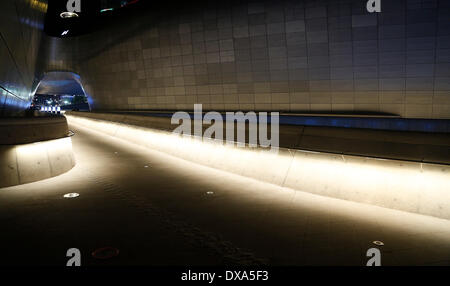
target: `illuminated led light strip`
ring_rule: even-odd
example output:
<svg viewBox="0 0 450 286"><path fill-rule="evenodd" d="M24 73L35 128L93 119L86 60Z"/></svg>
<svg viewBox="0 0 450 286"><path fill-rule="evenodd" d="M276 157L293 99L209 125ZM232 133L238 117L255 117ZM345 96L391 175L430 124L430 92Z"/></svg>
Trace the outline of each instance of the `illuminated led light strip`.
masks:
<svg viewBox="0 0 450 286"><path fill-rule="evenodd" d="M107 12L109 11L113 11L115 9L113 8L106 8L99 11L102 13Z"/></svg>
<svg viewBox="0 0 450 286"><path fill-rule="evenodd" d="M78 124L121 139L203 165L230 172L280 186L325 196L342 199L443 218L450 219L450 166L391 160L378 160L373 158L287 149L280 148L278 154L261 149L232 147L213 140L203 141L194 137L177 135L164 131L143 128L112 122L70 115L66 117L70 124Z"/></svg>

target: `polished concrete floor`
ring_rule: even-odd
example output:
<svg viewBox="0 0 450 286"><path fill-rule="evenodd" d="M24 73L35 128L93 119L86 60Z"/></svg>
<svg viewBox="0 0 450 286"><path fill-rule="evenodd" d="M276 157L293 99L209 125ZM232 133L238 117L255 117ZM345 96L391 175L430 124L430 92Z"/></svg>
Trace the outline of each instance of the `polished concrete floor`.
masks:
<svg viewBox="0 0 450 286"><path fill-rule="evenodd" d="M385 243L380 247L382 265L450 265L450 221L446 220L329 198L283 188L201 166L115 139L79 126L70 126L76 135L72 137L77 166L66 174L47 180L20 186L0 189L0 265L65 265L67 248L80 248L83 265L245 265L251 264L282 265L365 265L367 261L366 252L369 248L378 247L371 242L378 240ZM121 253L112 259L98 260L91 257L92 251L105 246L117 247ZM81 194L78 198L66 199L62 195L74 192Z"/></svg>

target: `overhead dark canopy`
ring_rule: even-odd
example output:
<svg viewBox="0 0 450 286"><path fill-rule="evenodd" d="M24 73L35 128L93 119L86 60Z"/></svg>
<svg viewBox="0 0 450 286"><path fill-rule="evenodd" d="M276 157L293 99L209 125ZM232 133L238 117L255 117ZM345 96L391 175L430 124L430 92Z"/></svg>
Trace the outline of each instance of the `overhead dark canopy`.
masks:
<svg viewBox="0 0 450 286"><path fill-rule="evenodd" d="M56 37L68 37L77 36L92 32L104 24L110 16L113 16L119 14L125 10L133 9L141 9L144 5L144 1L136 0L80 0L80 11L76 11L76 16L68 17L61 17L61 13L67 12L67 1L53 0L48 0L48 8L45 21L45 31L48 35ZM147 1L151 4L152 1ZM140 5L133 5L138 3Z"/></svg>

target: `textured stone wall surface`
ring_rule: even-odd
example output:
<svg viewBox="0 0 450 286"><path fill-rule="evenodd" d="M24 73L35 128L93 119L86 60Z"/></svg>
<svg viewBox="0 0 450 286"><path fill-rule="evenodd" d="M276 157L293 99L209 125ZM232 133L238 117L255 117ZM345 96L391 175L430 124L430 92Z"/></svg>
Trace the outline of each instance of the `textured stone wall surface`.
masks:
<svg viewBox="0 0 450 286"><path fill-rule="evenodd" d="M92 99L92 107L98 110L139 109L168 110L191 110L194 103L202 103L204 110L269 110L296 112L356 113L373 112L396 114L406 118L450 118L450 0L382 0L382 13L368 13L365 0L300 0L296 1L214 1L186 3L182 6L168 5L123 16L90 34L64 39L45 37L45 56L40 57L44 71L71 71L79 74L86 91Z"/></svg>

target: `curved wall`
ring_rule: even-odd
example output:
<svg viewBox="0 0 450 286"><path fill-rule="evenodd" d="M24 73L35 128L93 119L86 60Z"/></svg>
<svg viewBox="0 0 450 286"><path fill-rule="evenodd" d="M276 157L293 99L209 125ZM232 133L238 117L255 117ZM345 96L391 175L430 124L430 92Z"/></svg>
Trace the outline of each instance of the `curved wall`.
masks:
<svg viewBox="0 0 450 286"><path fill-rule="evenodd" d="M69 136L67 121L64 116L36 116L32 118L26 117L3 118L0 122L0 188L33 182L53 177L64 173L72 169L75 165L75 160L72 148L71 138Z"/></svg>
<svg viewBox="0 0 450 286"><path fill-rule="evenodd" d="M2 179L0 182L0 188L6 187L38 181L57 176L71 170L75 165L75 160L72 149L71 138L67 137L58 139L29 144L13 145L0 145L0 175Z"/></svg>
<svg viewBox="0 0 450 286"><path fill-rule="evenodd" d="M43 32L43 21L47 7L47 1L43 0L10 0L6 1L0 1L0 59L1 63L0 68L0 116L8 115L17 111L22 110L28 107L31 100L32 91L34 87L36 77L40 71L37 67L38 55Z"/></svg>
<svg viewBox="0 0 450 286"><path fill-rule="evenodd" d="M191 110L194 103L204 103L204 109L223 110L272 110L304 112L375 112L396 114L408 118L450 118L450 2L446 0L415 1L399 0L382 1L382 13L368 14L365 0L321 1L219 1L178 6L173 4L123 16L93 34L65 39L48 38L49 57L46 61L50 70L71 70L80 74L86 91L94 100L93 107L97 109L148 109Z"/></svg>
<svg viewBox="0 0 450 286"><path fill-rule="evenodd" d="M41 116L23 117L2 118L0 121L0 145L5 145L24 144L49 140L63 138L68 136L69 132L66 118L64 116L56 115L39 115Z"/></svg>
<svg viewBox="0 0 450 286"><path fill-rule="evenodd" d="M444 165L371 158L341 154L321 153L281 147L277 153L261 148L241 148L218 141L202 140L192 136L182 136L167 131L138 126L129 121L126 123L110 121L113 116L99 114L95 119L82 113L73 113L68 116L69 123L77 127L86 127L104 134L196 163L287 188L319 195L385 207L410 212L450 219L450 193L448 189L450 182L450 165Z"/></svg>
<svg viewBox="0 0 450 286"><path fill-rule="evenodd" d="M414 1L400 0L382 1L382 13L369 14L366 10L366 0L318 1L203 1L176 5L169 1L163 6L148 6L106 21L104 25L91 34L63 39L43 36L42 27L47 1L14 0L1 2L0 49L2 64L0 71L1 113L27 108L32 92L46 71L71 71L79 74L94 109L114 110L121 109L191 110L194 103L202 103L205 110L270 110L300 112L386 113L408 118L450 118L450 2L443 0Z"/></svg>

